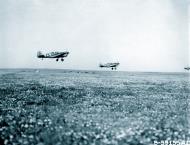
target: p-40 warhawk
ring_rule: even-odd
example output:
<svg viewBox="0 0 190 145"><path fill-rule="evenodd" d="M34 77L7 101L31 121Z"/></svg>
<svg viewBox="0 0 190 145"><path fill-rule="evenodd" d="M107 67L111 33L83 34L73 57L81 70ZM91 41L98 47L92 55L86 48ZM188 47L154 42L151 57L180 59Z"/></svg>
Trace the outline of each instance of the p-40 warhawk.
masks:
<svg viewBox="0 0 190 145"><path fill-rule="evenodd" d="M190 67L185 67L184 69L189 71L190 69Z"/></svg>
<svg viewBox="0 0 190 145"><path fill-rule="evenodd" d="M45 54L44 54L40 51L38 51L37 54L38 59L39 58L43 58L41 59L46 58L55 58L57 62L58 61L60 57L61 61L65 61L64 60L63 58L68 56L69 52L65 51L66 52L52 52Z"/></svg>
<svg viewBox="0 0 190 145"><path fill-rule="evenodd" d="M112 70L115 69L115 71L120 63L107 63L105 64L100 64L99 67L103 68L103 67L107 68L111 68Z"/></svg>

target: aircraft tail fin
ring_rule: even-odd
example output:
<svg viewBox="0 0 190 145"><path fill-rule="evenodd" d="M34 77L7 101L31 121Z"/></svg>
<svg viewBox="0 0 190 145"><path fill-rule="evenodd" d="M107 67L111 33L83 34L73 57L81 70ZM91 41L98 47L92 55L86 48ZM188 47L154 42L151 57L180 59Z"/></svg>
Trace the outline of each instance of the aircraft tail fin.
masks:
<svg viewBox="0 0 190 145"><path fill-rule="evenodd" d="M40 51L37 52L37 57L39 58L44 57L43 53Z"/></svg>
<svg viewBox="0 0 190 145"><path fill-rule="evenodd" d="M99 67L103 67L103 66L100 62Z"/></svg>

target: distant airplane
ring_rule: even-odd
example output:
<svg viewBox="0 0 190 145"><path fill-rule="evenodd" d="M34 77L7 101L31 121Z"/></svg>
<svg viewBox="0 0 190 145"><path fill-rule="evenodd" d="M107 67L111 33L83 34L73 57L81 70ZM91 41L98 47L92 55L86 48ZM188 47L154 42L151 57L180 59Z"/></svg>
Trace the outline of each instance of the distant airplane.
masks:
<svg viewBox="0 0 190 145"><path fill-rule="evenodd" d="M37 55L38 58L42 58L43 61L43 58L56 58L56 61L58 61L60 57L61 61L65 61L64 60L63 58L68 56L69 52L65 51L66 52L52 52L45 54L43 54L40 50L39 52L38 50Z"/></svg>
<svg viewBox="0 0 190 145"><path fill-rule="evenodd" d="M190 67L185 67L184 69L189 71L190 69Z"/></svg>
<svg viewBox="0 0 190 145"><path fill-rule="evenodd" d="M111 68L112 70L115 69L115 71L120 63L116 62L118 63L112 63L100 64L99 67L104 68L102 67Z"/></svg>

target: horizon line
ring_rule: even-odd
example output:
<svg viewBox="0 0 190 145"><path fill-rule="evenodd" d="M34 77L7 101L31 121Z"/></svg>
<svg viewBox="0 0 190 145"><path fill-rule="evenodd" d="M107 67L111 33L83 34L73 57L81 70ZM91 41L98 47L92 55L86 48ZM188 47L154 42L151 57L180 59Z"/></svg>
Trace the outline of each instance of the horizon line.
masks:
<svg viewBox="0 0 190 145"><path fill-rule="evenodd" d="M115 71L111 70L107 69L108 70L102 69L101 70L95 69L97 70L93 69L77 69L61 68L0 68L0 70L7 69L11 70L12 69L24 69L33 70L37 70L41 69L42 71L42 69L46 70L44 69L49 70L74 70L78 71L76 70L81 71L96 71L111 72L135 72L139 73L137 72L141 73L139 72L146 73L188 73L188 71L183 70L185 71L142 71L138 70L140 71L136 70L137 71L127 70L128 71L124 70L113 70Z"/></svg>

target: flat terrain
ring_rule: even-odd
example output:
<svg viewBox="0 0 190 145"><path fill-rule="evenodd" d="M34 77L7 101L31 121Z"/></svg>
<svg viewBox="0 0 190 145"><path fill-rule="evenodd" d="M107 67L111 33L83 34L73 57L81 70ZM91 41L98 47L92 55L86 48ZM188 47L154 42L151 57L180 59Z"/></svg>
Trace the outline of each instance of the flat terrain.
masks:
<svg viewBox="0 0 190 145"><path fill-rule="evenodd" d="M16 70L0 70L0 144L36 144L40 145L81 144L137 144L145 145L153 143L154 141L169 140L190 139L190 115L189 105L190 89L189 74L181 73L147 73L119 72L115 71L111 72L60 70Z"/></svg>

